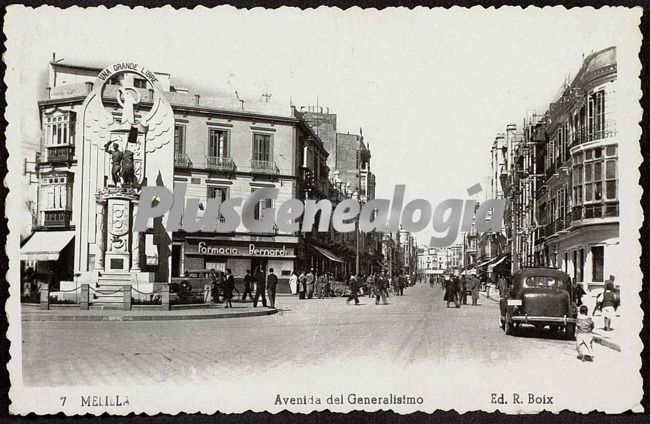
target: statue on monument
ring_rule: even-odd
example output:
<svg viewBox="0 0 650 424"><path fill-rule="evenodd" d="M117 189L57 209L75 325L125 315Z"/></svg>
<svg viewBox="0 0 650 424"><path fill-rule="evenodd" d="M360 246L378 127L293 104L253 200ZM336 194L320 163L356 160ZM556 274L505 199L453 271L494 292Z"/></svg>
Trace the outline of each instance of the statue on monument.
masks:
<svg viewBox="0 0 650 424"><path fill-rule="evenodd" d="M129 87L123 87L119 89L116 97L119 104L123 107L121 119L120 120L121 124L126 124L130 125L126 146L124 152L120 151L118 143L113 142L113 152L109 150L110 140L105 146L105 151L111 155L111 174L114 185L117 186L120 182L122 187L133 187L137 186L137 180L135 175L134 158L134 152L128 149L129 143L138 143L138 126L135 121L134 106L140 102L140 96L136 89ZM134 97L131 93L136 93Z"/></svg>
<svg viewBox="0 0 650 424"><path fill-rule="evenodd" d="M117 142L112 142L113 150L111 153L109 146L111 142L109 141L105 147L105 151L111 155L111 174L114 185L117 186L120 181L120 174L122 161L123 157L123 153L119 150L119 146Z"/></svg>

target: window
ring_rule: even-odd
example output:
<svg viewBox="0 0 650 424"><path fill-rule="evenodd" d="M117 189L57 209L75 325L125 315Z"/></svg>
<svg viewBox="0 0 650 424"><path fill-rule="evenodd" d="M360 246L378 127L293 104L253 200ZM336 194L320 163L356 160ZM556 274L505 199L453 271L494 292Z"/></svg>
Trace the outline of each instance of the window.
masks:
<svg viewBox="0 0 650 424"><path fill-rule="evenodd" d="M67 209L67 177L65 176L50 175L42 178L40 187L41 195L39 207L43 210L62 210Z"/></svg>
<svg viewBox="0 0 650 424"><path fill-rule="evenodd" d="M273 207L273 204L272 199L263 199L258 202L258 203L255 208L254 213L254 218L255 220L259 220L263 218L264 216L264 211L265 209L269 209ZM252 193L256 190L252 188L251 193Z"/></svg>
<svg viewBox="0 0 650 424"><path fill-rule="evenodd" d="M528 276L524 282L524 286L531 288L533 287L538 288L566 288L564 283L559 279L555 277L543 276Z"/></svg>
<svg viewBox="0 0 650 424"><path fill-rule="evenodd" d="M134 78L133 82L133 86L136 88L146 89L147 87L147 82L145 79L139 78Z"/></svg>
<svg viewBox="0 0 650 424"><path fill-rule="evenodd" d="M120 75L113 76L113 77L109 79L108 84L111 85L122 85L123 74L118 74Z"/></svg>
<svg viewBox="0 0 650 424"><path fill-rule="evenodd" d="M590 140L596 140L604 138L605 134L605 95L604 90L600 90L590 96L592 100L591 101L593 104L593 118L592 123L593 127L589 129L590 135Z"/></svg>
<svg viewBox="0 0 650 424"><path fill-rule="evenodd" d="M75 115L72 111L68 113L45 117L44 127L45 143L46 147L52 147L66 145L72 145L74 141L74 133Z"/></svg>
<svg viewBox="0 0 650 424"><path fill-rule="evenodd" d="M226 201L228 197L228 189L224 187L220 187L208 186L207 189L207 199L220 199L222 203ZM225 222L225 218L219 213L219 222Z"/></svg>
<svg viewBox="0 0 650 424"><path fill-rule="evenodd" d="M227 198L227 194L228 190L227 188L219 187L208 186L207 190L207 198L211 199L215 199L217 198L221 200L223 203Z"/></svg>
<svg viewBox="0 0 650 424"><path fill-rule="evenodd" d="M254 134L253 148L253 152L252 159L255 161L261 161L270 162L272 159L272 139L271 135L265 134Z"/></svg>
<svg viewBox="0 0 650 424"><path fill-rule="evenodd" d="M591 246L592 260L592 281L597 282L603 282L604 266L604 246Z"/></svg>
<svg viewBox="0 0 650 424"><path fill-rule="evenodd" d="M605 162L606 172L605 170L606 198L608 200L613 200L617 197L616 193L617 189L616 170L616 160L608 160Z"/></svg>
<svg viewBox="0 0 650 424"><path fill-rule="evenodd" d="M176 125L174 129L175 130L174 135L174 152L178 154L185 154L185 126Z"/></svg>
<svg viewBox="0 0 650 424"><path fill-rule="evenodd" d="M208 156L215 157L224 158L228 157L228 132L224 130L210 129L209 134Z"/></svg>
<svg viewBox="0 0 650 424"><path fill-rule="evenodd" d="M584 249L579 249L578 254L578 265L577 263L578 271L577 282L581 282L583 281L584 273Z"/></svg>

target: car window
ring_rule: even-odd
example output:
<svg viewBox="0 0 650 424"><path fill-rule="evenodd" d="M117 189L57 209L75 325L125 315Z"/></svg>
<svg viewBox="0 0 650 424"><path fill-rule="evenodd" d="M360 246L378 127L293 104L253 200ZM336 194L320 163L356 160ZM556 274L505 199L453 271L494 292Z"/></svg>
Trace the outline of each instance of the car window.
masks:
<svg viewBox="0 0 650 424"><path fill-rule="evenodd" d="M545 276L528 276L524 281L524 286L531 288L565 288L563 282L559 279L555 277Z"/></svg>

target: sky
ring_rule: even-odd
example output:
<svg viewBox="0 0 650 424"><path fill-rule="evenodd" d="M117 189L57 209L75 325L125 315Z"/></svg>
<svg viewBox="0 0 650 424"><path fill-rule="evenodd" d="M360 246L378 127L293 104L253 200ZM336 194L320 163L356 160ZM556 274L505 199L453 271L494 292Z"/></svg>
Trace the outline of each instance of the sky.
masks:
<svg viewBox="0 0 650 424"><path fill-rule="evenodd" d="M172 84L206 95L237 92L251 99L270 92L274 102L307 106L319 103L338 115L338 132L358 133L360 126L372 152L371 169L377 177L376 198L391 198L395 184L406 184L406 199L424 198L434 206L447 198L467 198L466 189L478 182L489 190L490 148L497 133L504 131L508 122L521 126L525 115L544 112L564 81L578 71L584 55L623 42L637 24L636 15L625 9L501 8L497 11L478 8L428 9L342 10L323 7L305 12L295 8L239 10L229 7L176 11L169 7L154 10L121 8L58 9L49 6L36 9L11 6L5 22L8 71L19 74L21 99L10 106L20 110L22 139L7 142L21 144L23 153L31 160L40 135L37 101L42 98L47 84L47 68L53 52L65 62L103 67L119 61L133 61L172 75ZM427 243L432 233L424 231L417 235L419 243Z"/></svg>

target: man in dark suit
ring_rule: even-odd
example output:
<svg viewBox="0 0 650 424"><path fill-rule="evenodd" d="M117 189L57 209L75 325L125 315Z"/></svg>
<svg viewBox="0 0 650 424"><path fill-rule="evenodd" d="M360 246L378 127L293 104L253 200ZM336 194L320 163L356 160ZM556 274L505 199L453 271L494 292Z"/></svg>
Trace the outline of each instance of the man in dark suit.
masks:
<svg viewBox="0 0 650 424"><path fill-rule="evenodd" d="M256 307L260 297L260 295L262 299L262 303L263 307L267 307L266 298L266 293L265 295L266 287L266 278L264 273L264 269L260 266L257 270L255 280L256 278L256 288L255 295L253 301L253 307Z"/></svg>
<svg viewBox="0 0 650 424"><path fill-rule="evenodd" d="M356 275L352 275L350 278L350 289L351 293L348 297L347 299L347 303L354 299L356 306L360 303L358 298L357 293L359 289L359 281Z"/></svg>
<svg viewBox="0 0 650 424"><path fill-rule="evenodd" d="M240 301L246 301L247 295L252 300L253 300L252 287L253 278L251 275L250 270L247 270L245 275L244 278L244 292L242 296L242 300Z"/></svg>
<svg viewBox="0 0 650 424"><path fill-rule="evenodd" d="M274 272L273 268L270 268L266 281L267 288L270 305L270 308L275 309L275 303L276 291L278 279Z"/></svg>

